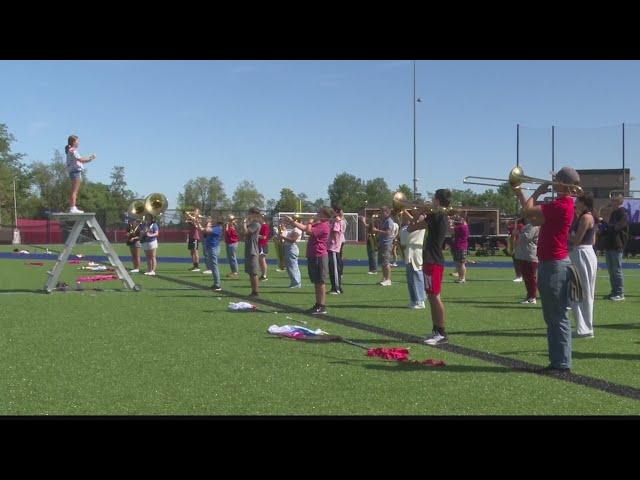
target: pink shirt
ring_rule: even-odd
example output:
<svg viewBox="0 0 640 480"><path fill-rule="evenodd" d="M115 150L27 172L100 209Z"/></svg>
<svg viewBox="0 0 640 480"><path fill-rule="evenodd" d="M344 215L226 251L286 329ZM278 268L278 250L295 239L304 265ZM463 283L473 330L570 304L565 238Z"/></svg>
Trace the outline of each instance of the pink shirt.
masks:
<svg viewBox="0 0 640 480"><path fill-rule="evenodd" d="M457 250L467 250L468 246L469 228L467 224L458 225L454 227L454 235L453 248Z"/></svg>
<svg viewBox="0 0 640 480"><path fill-rule="evenodd" d="M541 207L545 222L540 229L537 250L537 255L540 262L552 260L562 260L568 257L569 252L568 248L569 232L574 216L574 201L572 197L568 196L562 196L549 203L542 204Z"/></svg>
<svg viewBox="0 0 640 480"><path fill-rule="evenodd" d="M327 245L330 229L330 222L328 221L318 221L313 223L311 227L311 231L307 247L307 258L316 258L328 255L327 249Z"/></svg>
<svg viewBox="0 0 640 480"><path fill-rule="evenodd" d="M330 232L328 244L328 250L334 252L340 252L342 245L344 242L344 235L342 221L335 220L330 222Z"/></svg>

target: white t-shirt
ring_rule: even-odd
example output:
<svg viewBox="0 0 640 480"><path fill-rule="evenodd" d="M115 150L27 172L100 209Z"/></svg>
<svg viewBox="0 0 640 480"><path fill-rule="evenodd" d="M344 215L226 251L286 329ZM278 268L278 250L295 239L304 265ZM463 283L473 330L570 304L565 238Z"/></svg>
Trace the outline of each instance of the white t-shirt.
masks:
<svg viewBox="0 0 640 480"><path fill-rule="evenodd" d="M75 147L70 147L66 155L66 161L67 169L70 171L76 170L80 170L80 171L84 170L83 164L79 160L81 156Z"/></svg>
<svg viewBox="0 0 640 480"><path fill-rule="evenodd" d="M292 228L294 229L289 229L287 232L287 238L292 239L294 233L298 235L296 242L300 240L302 235L302 230L296 227Z"/></svg>
<svg viewBox="0 0 640 480"><path fill-rule="evenodd" d="M396 238L398 234L399 230L399 225L395 222L393 222L392 234L391 236L392 238Z"/></svg>

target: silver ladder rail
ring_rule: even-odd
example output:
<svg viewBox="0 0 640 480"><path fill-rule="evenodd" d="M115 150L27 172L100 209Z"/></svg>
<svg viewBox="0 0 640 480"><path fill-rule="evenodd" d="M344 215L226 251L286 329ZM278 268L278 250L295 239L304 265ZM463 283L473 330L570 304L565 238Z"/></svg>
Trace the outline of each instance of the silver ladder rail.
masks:
<svg viewBox="0 0 640 480"><path fill-rule="evenodd" d="M62 213L50 215L58 220L69 221L74 221L74 224L65 244L63 252L60 254L45 286L45 292L50 293L55 289L63 269L67 262L73 248L76 244L82 230L85 224L88 226L94 236L98 241L110 264L114 267L118 277L128 288L134 291L139 291L140 287L134 283L131 277L100 226L95 217L95 213L83 213L79 214Z"/></svg>

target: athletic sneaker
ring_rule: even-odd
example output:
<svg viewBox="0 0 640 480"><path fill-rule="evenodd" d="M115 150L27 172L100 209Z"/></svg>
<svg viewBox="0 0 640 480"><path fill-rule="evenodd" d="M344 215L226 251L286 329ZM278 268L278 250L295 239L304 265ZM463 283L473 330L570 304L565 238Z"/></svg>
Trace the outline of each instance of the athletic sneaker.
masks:
<svg viewBox="0 0 640 480"><path fill-rule="evenodd" d="M392 284L391 280L384 280L379 283L382 286L391 286Z"/></svg>
<svg viewBox="0 0 640 480"><path fill-rule="evenodd" d="M615 295L610 297L609 300L616 301L624 301L625 299L624 295Z"/></svg>
<svg viewBox="0 0 640 480"><path fill-rule="evenodd" d="M411 306L412 309L425 309L426 307L424 302L420 302Z"/></svg>
<svg viewBox="0 0 640 480"><path fill-rule="evenodd" d="M214 285L213 287L212 285L212 290L215 291L222 291L222 287L220 286L218 286Z"/></svg>
<svg viewBox="0 0 640 480"><path fill-rule="evenodd" d="M316 311L319 307L319 306L316 302L310 309L306 310L306 313L312 313Z"/></svg>
<svg viewBox="0 0 640 480"><path fill-rule="evenodd" d="M336 290L331 290L329 293L332 295L337 295L341 294L341 292Z"/></svg>
<svg viewBox="0 0 640 480"><path fill-rule="evenodd" d="M428 345L437 345L444 344L448 343L448 337L442 335L438 332L434 332L422 342Z"/></svg>
<svg viewBox="0 0 640 480"><path fill-rule="evenodd" d="M390 264L391 267L398 267L398 265L395 261L394 263Z"/></svg>
<svg viewBox="0 0 640 480"><path fill-rule="evenodd" d="M292 285L287 288L294 289L298 288L296 289L298 289L302 287L302 285L300 284L298 285Z"/></svg>
<svg viewBox="0 0 640 480"><path fill-rule="evenodd" d="M204 270L206 271L202 271L202 274L208 275L212 274L212 271L210 270Z"/></svg>
<svg viewBox="0 0 640 480"><path fill-rule="evenodd" d="M451 276L456 278L459 277L459 274L455 272L450 273L450 277Z"/></svg>
<svg viewBox="0 0 640 480"><path fill-rule="evenodd" d="M537 302L536 298L530 298L526 299L519 303L524 304L536 304Z"/></svg>
<svg viewBox="0 0 640 480"><path fill-rule="evenodd" d="M576 332L572 332L572 338L594 338L594 334L593 332L586 334L579 334Z"/></svg>
<svg viewBox="0 0 640 480"><path fill-rule="evenodd" d="M261 281L266 281L269 279L265 276L262 276L258 279Z"/></svg>
<svg viewBox="0 0 640 480"><path fill-rule="evenodd" d="M315 310L311 312L311 314L316 315L323 315L328 313L326 307L324 306L320 306L315 309Z"/></svg>
<svg viewBox="0 0 640 480"><path fill-rule="evenodd" d="M70 208L69 213L76 214L80 214L85 212L81 210L80 210L76 207L75 206Z"/></svg>
<svg viewBox="0 0 640 480"><path fill-rule="evenodd" d="M274 270L277 272L281 272L286 271L284 270L277 268Z"/></svg>
<svg viewBox="0 0 640 480"><path fill-rule="evenodd" d="M139 273L139 269L133 269L128 273Z"/></svg>
<svg viewBox="0 0 640 480"><path fill-rule="evenodd" d="M145 272L144 275L151 276L156 276L156 275L155 271L151 271L149 272Z"/></svg>
<svg viewBox="0 0 640 480"><path fill-rule="evenodd" d="M466 279L461 279L457 278L459 279L454 280L454 283L463 284L461 283L466 283Z"/></svg>
<svg viewBox="0 0 640 480"><path fill-rule="evenodd" d="M518 283L523 282L523 278L521 277L517 277L512 281Z"/></svg>
<svg viewBox="0 0 640 480"><path fill-rule="evenodd" d="M370 272L366 272L370 275L376 275L379 273L376 271L368 271Z"/></svg>
<svg viewBox="0 0 640 480"><path fill-rule="evenodd" d="M237 277L238 275L237 271L236 273L232 272L232 273L227 274L227 278L233 277Z"/></svg>
<svg viewBox="0 0 640 480"><path fill-rule="evenodd" d="M189 270L192 272L200 272L200 268L196 267L194 267Z"/></svg>

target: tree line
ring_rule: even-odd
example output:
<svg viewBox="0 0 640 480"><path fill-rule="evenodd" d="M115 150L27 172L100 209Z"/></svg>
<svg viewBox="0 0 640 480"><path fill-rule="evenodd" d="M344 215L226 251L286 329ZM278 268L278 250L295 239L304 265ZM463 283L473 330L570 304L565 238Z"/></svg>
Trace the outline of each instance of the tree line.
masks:
<svg viewBox="0 0 640 480"><path fill-rule="evenodd" d="M392 191L383 177L366 180L345 172L337 174L327 189L328 198L311 199L303 192L297 192L287 187L282 188L278 199L266 199L251 181L244 179L228 197L223 182L219 177L199 177L187 181L177 198L176 210L191 210L198 207L205 216L216 210L230 210L241 212L253 207L266 211L268 215L286 211L315 211L323 205L340 204L345 212L361 212L366 206L375 207L390 205L394 191L403 191L409 200L413 200L412 189L406 184L399 185ZM19 216L29 218L47 218L50 212L67 211L70 188L64 155L56 149L49 163L37 161L28 165L24 163L25 154L12 152L11 146L16 140L5 124L0 124L0 224L11 224L13 219L13 181L15 177ZM110 183L94 182L84 177L78 201L85 211L105 211L107 224L115 224L122 220L122 214L134 198L138 198L138 194L127 187L124 166L115 166L110 175ZM515 214L516 204L508 185L502 185L497 190L489 189L482 193L475 193L469 189L463 190L453 189L453 204L457 206L499 208L504 214ZM425 198L431 198L432 192L426 192Z"/></svg>

